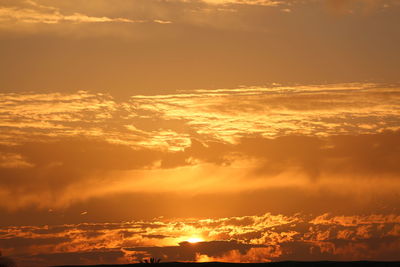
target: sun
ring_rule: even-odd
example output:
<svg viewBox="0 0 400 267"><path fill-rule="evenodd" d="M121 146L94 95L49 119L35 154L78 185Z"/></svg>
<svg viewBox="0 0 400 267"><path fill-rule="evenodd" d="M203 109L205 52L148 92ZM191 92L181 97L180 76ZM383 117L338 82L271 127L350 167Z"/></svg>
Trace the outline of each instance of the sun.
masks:
<svg viewBox="0 0 400 267"><path fill-rule="evenodd" d="M188 239L187 238L187 242L192 243L196 243L205 241L201 238L197 237L193 237Z"/></svg>

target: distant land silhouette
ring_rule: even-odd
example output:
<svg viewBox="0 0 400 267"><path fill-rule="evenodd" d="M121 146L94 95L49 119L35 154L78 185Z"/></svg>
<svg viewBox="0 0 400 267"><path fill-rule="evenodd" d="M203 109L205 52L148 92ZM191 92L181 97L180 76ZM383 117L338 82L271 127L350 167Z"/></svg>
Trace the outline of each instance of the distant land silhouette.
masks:
<svg viewBox="0 0 400 267"><path fill-rule="evenodd" d="M0 267L17 267L16 263L11 259L10 258L1 256L1 252L0 254Z"/></svg>
<svg viewBox="0 0 400 267"><path fill-rule="evenodd" d="M215 262L197 263L175 262L168 262L154 263L160 265L164 267L170 267L174 266L183 267L242 267L248 266L259 267L265 266L266 267L320 267L318 266L327 267L365 267L395 267L400 266L400 261L387 261L382 262L378 261L348 261L344 262L340 261L284 261L282 262L256 263L235 263ZM72 265L52 266L55 267L131 267L145 266L153 263L136 263L134 264L110 265Z"/></svg>

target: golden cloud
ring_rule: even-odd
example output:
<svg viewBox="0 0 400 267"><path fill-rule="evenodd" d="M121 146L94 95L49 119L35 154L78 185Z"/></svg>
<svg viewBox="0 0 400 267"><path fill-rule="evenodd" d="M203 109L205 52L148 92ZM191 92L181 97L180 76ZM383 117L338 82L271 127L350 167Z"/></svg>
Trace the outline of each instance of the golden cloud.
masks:
<svg viewBox="0 0 400 267"><path fill-rule="evenodd" d="M22 265L35 266L42 261L53 264L68 264L96 263L102 255L104 263L127 263L136 261L149 256L158 257L165 261L198 261L261 262L294 259L305 259L316 258L320 260L354 260L365 259L378 260L389 255L389 259L396 259L397 251L400 245L398 241L399 233L393 231L400 226L399 216L394 215L346 216L350 220L357 222L350 225L320 224L321 216L314 217L299 214L290 216L267 214L259 216L249 216L194 220L183 219L167 220L137 221L114 223L88 223L50 226L31 226L2 228L0 235L0 248L9 256L15 257ZM197 243L185 242L193 236L203 237L204 241ZM90 260L86 262L86 257L77 257L85 252ZM110 252L113 256L105 260ZM325 219L330 215L322 215ZM380 217L379 222L374 217ZM344 235L344 231L350 234ZM73 258L73 263L69 262Z"/></svg>
<svg viewBox="0 0 400 267"><path fill-rule="evenodd" d="M240 5L249 5L268 6L276 6L281 4L281 1L265 0L201 0L204 2L208 4L217 5L239 4Z"/></svg>
<svg viewBox="0 0 400 267"><path fill-rule="evenodd" d="M309 193L318 190L327 190L335 195L357 195L364 206L370 201L368 195L390 196L399 186L398 175L400 171L397 161L399 138L399 117L398 106L400 94L397 87L384 87L374 84L341 84L326 86L313 86L203 90L173 94L149 96L133 96L127 101L118 102L112 96L81 91L74 94L0 94L2 140L0 170L2 174L0 195L4 201L0 205L8 209L21 209L32 203L42 208L66 207L77 202L112 194L128 193L163 194L179 193L188 196L209 193L234 194L259 190L283 190L287 188L299 188ZM76 189L86 187L84 194Z"/></svg>
<svg viewBox="0 0 400 267"><path fill-rule="evenodd" d="M151 23L168 24L172 22L170 21L159 19L144 20L140 19L133 19L118 17L113 18L105 16L90 16L82 13L76 12L69 14L64 14L60 8L51 6L44 5L32 0L26 1L17 1L11 6L0 6L0 19L3 23L2 27L5 28L8 23L11 27L20 24L48 24L71 23L77 24L84 23Z"/></svg>

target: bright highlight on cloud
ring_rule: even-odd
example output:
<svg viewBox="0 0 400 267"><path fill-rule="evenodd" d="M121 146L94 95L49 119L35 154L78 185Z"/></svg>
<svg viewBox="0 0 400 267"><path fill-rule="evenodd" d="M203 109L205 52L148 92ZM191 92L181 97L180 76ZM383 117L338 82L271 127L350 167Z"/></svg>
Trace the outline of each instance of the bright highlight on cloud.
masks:
<svg viewBox="0 0 400 267"><path fill-rule="evenodd" d="M381 132L385 130L397 130L399 126L398 115L399 89L395 87L382 87L372 84L341 84L326 86L275 87L208 90L198 90L176 94L149 96L133 96L126 102L117 102L110 95L96 94L83 91L73 94L1 94L3 136L3 142L18 143L29 135L48 136L57 132L57 136L69 136L84 135L88 137L99 137L111 143L125 144L134 147L154 147L177 151L182 150L190 145L190 139L196 138L200 140L236 143L239 138L255 135L263 137L276 137L286 135L299 135L328 136L334 134L363 134ZM14 135L16 129L20 129L18 137Z"/></svg>
<svg viewBox="0 0 400 267"><path fill-rule="evenodd" d="M83 14L77 13L70 15L63 15L58 11L54 11L51 13L41 12L31 9L5 8L0 8L0 16L1 20L6 21L13 21L25 23L37 23L54 24L62 22L84 23L107 22L124 22L128 23L143 22L129 19L121 18L96 17L88 16Z"/></svg>
<svg viewBox="0 0 400 267"><path fill-rule="evenodd" d="M209 4L218 5L235 4L246 5L250 5L269 6L276 6L280 4L281 2L282 1L264 0L201 0L204 2Z"/></svg>
<svg viewBox="0 0 400 267"><path fill-rule="evenodd" d="M103 16L91 16L77 12L73 12L72 14L64 14L60 8L40 4L31 0L25 1L16 1L12 6L2 6L0 1L0 19L3 23L44 24L74 23L108 23L112 22L129 23L140 23L151 22L163 24L170 23L172 22L158 19L150 20L137 20L126 18L122 18L120 17L114 18Z"/></svg>

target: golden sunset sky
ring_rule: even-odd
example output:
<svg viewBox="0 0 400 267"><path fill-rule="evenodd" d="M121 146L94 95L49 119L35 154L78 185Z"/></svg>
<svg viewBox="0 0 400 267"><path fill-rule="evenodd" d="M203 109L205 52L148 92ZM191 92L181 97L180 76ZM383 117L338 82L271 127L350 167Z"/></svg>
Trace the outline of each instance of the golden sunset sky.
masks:
<svg viewBox="0 0 400 267"><path fill-rule="evenodd" d="M0 0L0 251L23 267L69 264L98 264L135 262L151 256L167 261L197 261L260 262L290 260L400 260L400 87L400 2L396 0L21 0Z"/></svg>

